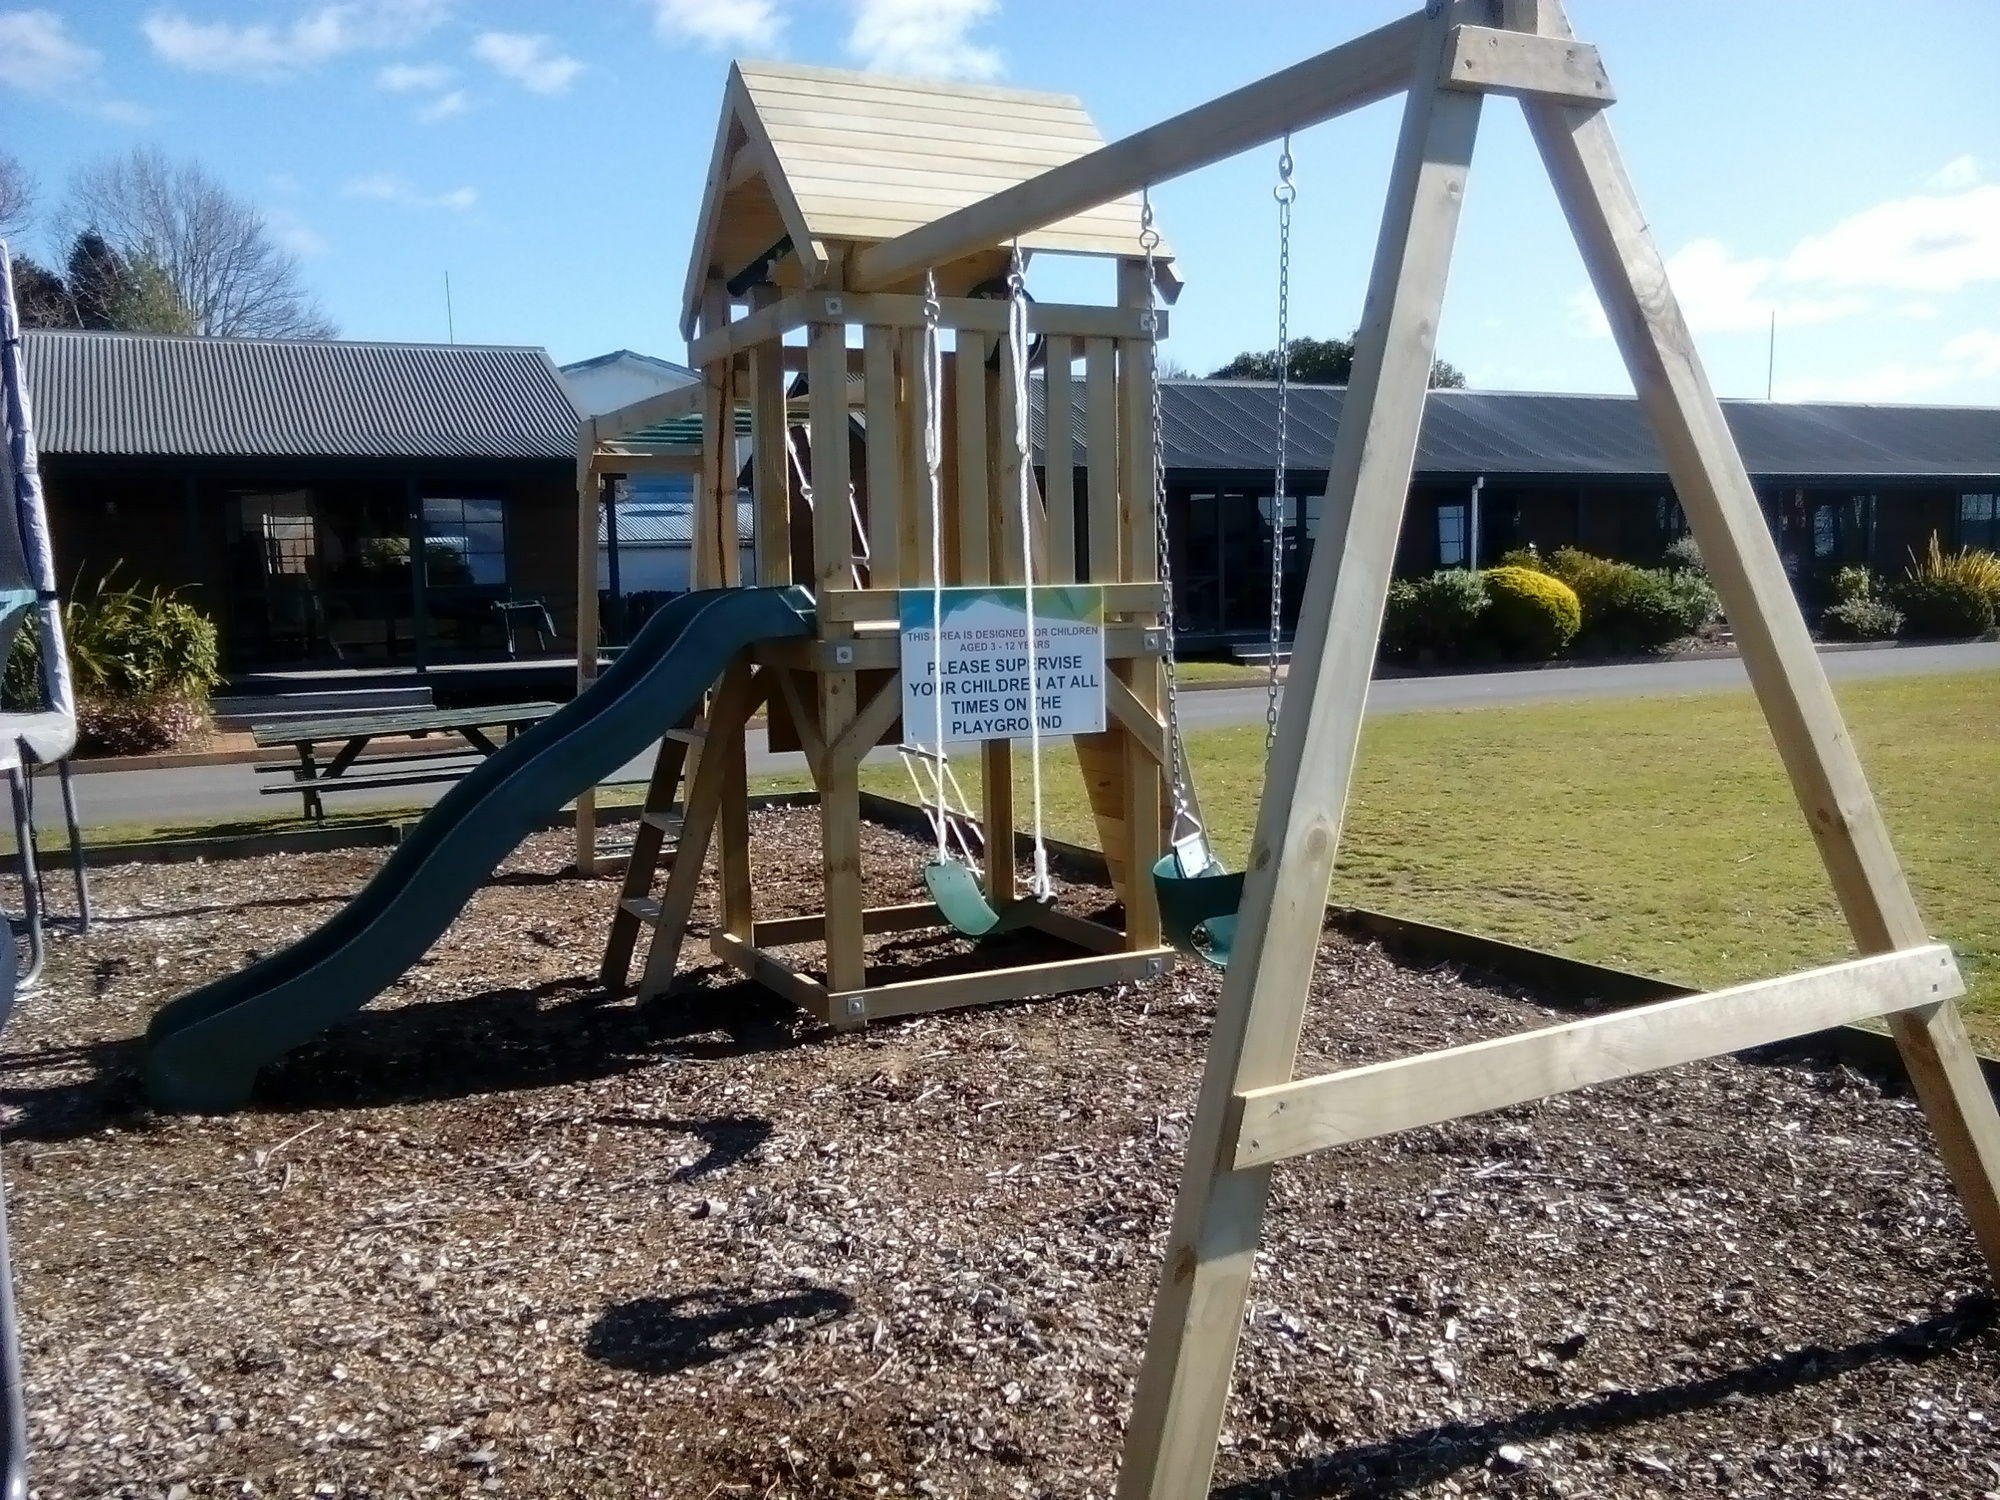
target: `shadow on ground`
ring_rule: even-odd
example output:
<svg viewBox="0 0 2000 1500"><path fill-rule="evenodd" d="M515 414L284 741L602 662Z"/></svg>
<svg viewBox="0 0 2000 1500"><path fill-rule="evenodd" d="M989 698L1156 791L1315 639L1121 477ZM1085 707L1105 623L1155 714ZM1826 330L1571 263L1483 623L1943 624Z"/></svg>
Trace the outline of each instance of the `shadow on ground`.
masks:
<svg viewBox="0 0 2000 1500"><path fill-rule="evenodd" d="M615 1076L671 1059L718 1059L791 1049L814 1036L816 1025L751 982L697 988L646 1004L609 997L595 981L577 977L451 999L363 1010L268 1066L260 1077L250 1108L271 1112L365 1109L548 1087ZM0 1082L0 1104L19 1113L6 1132L13 1139L54 1141L87 1135L113 1124L128 1128L149 1118L140 1081L143 1054L137 1038L88 1045L0 1052L0 1081L53 1070L68 1076L48 1086L26 1087ZM710 1152L688 1175L701 1175L756 1147L741 1141L759 1122L731 1118L714 1122L635 1122L685 1130L703 1140Z"/></svg>
<svg viewBox="0 0 2000 1500"><path fill-rule="evenodd" d="M1319 1500L1381 1500L1431 1490L1463 1472L1485 1469L1503 1444L1531 1444L1557 1437L1613 1432L1735 1400L1769 1398L1838 1378L1878 1362L1923 1363L1982 1337L2000 1323L2000 1305L1990 1293L1967 1296L1928 1320L1842 1346L1813 1345L1777 1354L1735 1370L1643 1391L1617 1391L1573 1403L1537 1407L1488 1421L1446 1423L1411 1432L1387 1442L1357 1446L1305 1458L1292 1466L1213 1491L1210 1500L1266 1500L1267 1496Z"/></svg>
<svg viewBox="0 0 2000 1500"><path fill-rule="evenodd" d="M739 1287L705 1289L662 1298L640 1298L612 1305L598 1318L584 1341L584 1353L597 1362L650 1375L670 1374L788 1342L851 1311L852 1299L836 1289L806 1284L784 1289Z"/></svg>

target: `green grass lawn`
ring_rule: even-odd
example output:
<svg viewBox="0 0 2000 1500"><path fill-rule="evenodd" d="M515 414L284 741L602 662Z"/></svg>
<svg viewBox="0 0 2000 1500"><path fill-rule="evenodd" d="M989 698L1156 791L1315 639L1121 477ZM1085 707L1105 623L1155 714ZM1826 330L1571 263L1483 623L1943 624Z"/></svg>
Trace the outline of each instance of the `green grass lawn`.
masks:
<svg viewBox="0 0 2000 1500"><path fill-rule="evenodd" d="M1705 986L1738 981L1845 955L1846 934L1754 703L1745 691L1396 714L1368 722L1334 898ZM2000 1048L2000 672L1858 683L1841 689L1841 701L1932 929L1957 947L1972 984L1971 1023L1988 1050ZM1224 854L1239 862L1247 846L1263 775L1263 726L1257 724L1189 736L1201 798ZM1045 758L1046 826L1054 836L1094 845L1096 839L1073 755L1059 750ZM298 819L273 818L226 826L92 830L92 841L301 827ZM912 795L905 773L893 765L864 767L864 786L896 797ZM809 784L803 775L759 779L756 791L796 790ZM960 780L976 797L976 757L959 757ZM340 813L333 821L377 821L395 814L378 809ZM1017 811L1028 820L1027 772L1020 764ZM636 799L638 787L605 792L606 805Z"/></svg>
<svg viewBox="0 0 2000 1500"><path fill-rule="evenodd" d="M1763 724L1747 692L1401 713L1368 721L1334 898L1699 985L1731 983L1846 955L1847 935ZM1973 987L1968 1006L1983 1044L2000 1048L2000 673L1863 682L1841 689L1841 701L1931 928L1956 946ZM1262 724L1191 734L1188 749L1214 835L1232 863L1244 857L1262 783ZM1096 843L1074 758L1059 754L1044 761L1048 829L1054 836ZM896 768L868 767L865 785L907 798L909 785ZM977 767L968 755L959 773L970 785ZM1016 809L1028 821L1025 774Z"/></svg>

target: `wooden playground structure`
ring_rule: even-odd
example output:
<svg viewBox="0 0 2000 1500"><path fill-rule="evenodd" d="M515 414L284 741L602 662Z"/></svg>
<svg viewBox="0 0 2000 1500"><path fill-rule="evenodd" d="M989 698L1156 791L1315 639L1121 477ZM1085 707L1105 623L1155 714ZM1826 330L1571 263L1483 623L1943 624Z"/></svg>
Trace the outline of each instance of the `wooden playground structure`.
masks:
<svg viewBox="0 0 2000 1500"><path fill-rule="evenodd" d="M668 984L710 842L722 873L715 953L832 1024L1106 985L1159 970L1169 956L1150 873L1168 852L1179 756L1162 664L1171 661L1171 600L1160 574L1154 345L1176 287L1138 196L1169 178L1400 94L1401 133L1283 702L1121 1473L1121 1495L1186 1500L1206 1493L1273 1170L1287 1158L1885 1015L1988 1261L2000 1268L2000 1124L1953 1002L1963 987L1951 954L1926 931L1607 126L1613 94L1595 50L1573 38L1559 0L1436 0L1413 15L1105 147L1073 101L764 66L732 72L683 311L700 384L587 424L581 451L580 598L592 602L599 478L659 463L696 471L697 586L736 585L737 411L746 409L760 585L807 584L818 600L817 638L755 653L726 676L703 718L665 741L604 967L622 981L643 923L656 927L641 992ZM1477 127L1487 95L1519 99L1740 645L1757 696L1862 957L1846 963L1389 1063L1300 1080L1293 1071ZM936 903L867 910L860 899L859 759L875 745L907 743L897 686L899 595L940 585L1025 583L1104 587L1108 724L1077 746L1126 921L1121 932L1035 907L1024 916L1080 950L1060 962L869 987L864 935L940 923ZM764 704L775 744L803 748L820 792L826 905L818 917L759 922L747 862L743 724ZM1016 249L1115 256L1117 305L1030 308L1049 416L1039 494L1016 420L1026 374L1014 325ZM1018 902L1010 741L981 745L984 894L996 907ZM696 451L649 452L631 437L664 418L698 409L705 439ZM823 939L824 976L799 972L768 949ZM940 328L955 340L941 384L924 373ZM679 835L662 894L650 889L670 827ZM1072 432L1088 438L1083 485L1066 462ZM923 504L941 432L941 506ZM579 864L595 858L588 808L579 820Z"/></svg>

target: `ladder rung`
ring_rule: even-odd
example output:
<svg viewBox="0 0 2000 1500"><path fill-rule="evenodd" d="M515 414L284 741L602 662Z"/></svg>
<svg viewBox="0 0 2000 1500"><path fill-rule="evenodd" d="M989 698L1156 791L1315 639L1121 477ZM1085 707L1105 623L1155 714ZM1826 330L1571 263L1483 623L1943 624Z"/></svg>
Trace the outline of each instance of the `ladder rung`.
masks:
<svg viewBox="0 0 2000 1500"><path fill-rule="evenodd" d="M693 746L700 746L705 742L706 734L705 728L701 726L671 728L665 733L664 738Z"/></svg>
<svg viewBox="0 0 2000 1500"><path fill-rule="evenodd" d="M660 915L660 901L651 897L634 897L621 899L620 908L636 918L647 927L657 926Z"/></svg>
<svg viewBox="0 0 2000 1500"><path fill-rule="evenodd" d="M648 810L641 814L641 821L665 834L678 835L682 825L682 815L676 812Z"/></svg>

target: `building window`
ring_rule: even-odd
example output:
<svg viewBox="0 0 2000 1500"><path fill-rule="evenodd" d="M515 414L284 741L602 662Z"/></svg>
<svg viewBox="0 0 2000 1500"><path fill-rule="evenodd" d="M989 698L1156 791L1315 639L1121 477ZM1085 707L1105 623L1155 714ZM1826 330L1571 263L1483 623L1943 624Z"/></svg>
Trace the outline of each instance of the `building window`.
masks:
<svg viewBox="0 0 2000 1500"><path fill-rule="evenodd" d="M427 497L422 501L426 585L437 587L471 585L504 586L507 580L505 536L502 501L491 498Z"/></svg>
<svg viewBox="0 0 2000 1500"><path fill-rule="evenodd" d="M1468 506L1463 503L1445 503L1437 505L1437 561L1440 568L1462 567L1467 565L1469 558Z"/></svg>
<svg viewBox="0 0 2000 1500"><path fill-rule="evenodd" d="M2000 494L1986 493L1982 494L1962 494L1959 498L1958 543L1963 548L1977 548L2000 551Z"/></svg>
<svg viewBox="0 0 2000 1500"><path fill-rule="evenodd" d="M1669 495L1656 498L1656 527L1662 546L1688 534L1689 528L1683 508L1677 498Z"/></svg>
<svg viewBox="0 0 2000 1500"><path fill-rule="evenodd" d="M311 574L317 561L317 518L311 497L303 494L245 495L241 501L246 529L253 528L261 532L265 577L291 576L304 577Z"/></svg>

